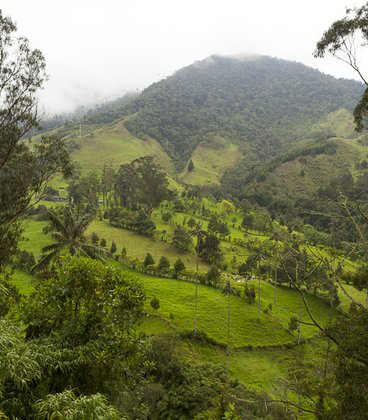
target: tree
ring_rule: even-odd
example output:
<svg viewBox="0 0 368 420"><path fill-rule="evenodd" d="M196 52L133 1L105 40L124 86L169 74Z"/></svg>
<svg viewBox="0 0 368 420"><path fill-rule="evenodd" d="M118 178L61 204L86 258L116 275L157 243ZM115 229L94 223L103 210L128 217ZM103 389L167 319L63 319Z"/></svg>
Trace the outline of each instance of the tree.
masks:
<svg viewBox="0 0 368 420"><path fill-rule="evenodd" d="M37 269L43 268L52 263L61 255L63 251L67 250L71 256L79 255L80 256L86 256L91 258L103 260L102 255L110 255L107 250L101 249L103 239L100 240L101 247L94 244L87 243L84 234L93 217L89 214L79 215L77 210L73 207L67 206L57 210L53 210L48 212L52 233L52 238L56 241L42 248L42 255L35 267Z"/></svg>
<svg viewBox="0 0 368 420"><path fill-rule="evenodd" d="M171 197L171 193L168 187L168 181L164 172L160 165L155 162L152 156L146 156L135 160L129 164L122 165L119 170L117 177L117 190L123 205L129 208L134 209L141 205L145 210L149 218L153 211L162 201Z"/></svg>
<svg viewBox="0 0 368 420"><path fill-rule="evenodd" d="M2 319L0 323L0 388L0 418L76 418L80 419L119 418L125 417L106 403L113 404L124 412L127 404L134 396L129 387L139 384L145 360L141 340L135 333L136 325L144 315L144 293L142 287L133 279L116 269L90 259L73 257L65 259L60 267L51 274L38 279L35 289L14 312L19 322Z"/></svg>
<svg viewBox="0 0 368 420"><path fill-rule="evenodd" d="M209 262L216 264L219 262L222 257L222 254L220 248L220 241L216 235L209 233L207 233L205 237L200 237L197 245L197 249L199 249L199 255Z"/></svg>
<svg viewBox="0 0 368 420"><path fill-rule="evenodd" d="M251 213L247 213L243 218L242 223L242 227L246 229L252 229L254 224L254 217Z"/></svg>
<svg viewBox="0 0 368 420"><path fill-rule="evenodd" d="M143 263L145 267L147 267L155 264L155 262L151 254L152 253L147 253L146 255Z"/></svg>
<svg viewBox="0 0 368 420"><path fill-rule="evenodd" d="M230 234L230 231L227 225L223 222L219 220L218 219L216 215L212 215L209 221L208 226L208 230L211 231L215 233L219 233L221 237L224 237Z"/></svg>
<svg viewBox="0 0 368 420"><path fill-rule="evenodd" d="M115 241L112 241L111 247L110 250L111 254L113 254L117 251L117 247Z"/></svg>
<svg viewBox="0 0 368 420"><path fill-rule="evenodd" d="M194 336L196 336L197 330L197 323L198 301L198 291L199 269L199 262L200 248L201 240L207 236L207 232L203 230L202 231L202 226L201 222L199 222L196 227L191 233L191 236L195 236L197 238L196 249L196 272L195 293L195 297L194 320ZM202 217L203 213L201 213Z"/></svg>
<svg viewBox="0 0 368 420"><path fill-rule="evenodd" d="M206 275L206 280L208 284L212 285L216 285L220 282L221 278L221 271L217 266L213 265L211 265L211 266L207 272Z"/></svg>
<svg viewBox="0 0 368 420"><path fill-rule="evenodd" d="M181 258L179 258L175 261L174 266L174 272L176 279L180 273L186 268L184 263Z"/></svg>
<svg viewBox="0 0 368 420"><path fill-rule="evenodd" d="M235 211L235 206L231 201L223 199L220 204L220 206L223 212L227 215L229 215Z"/></svg>
<svg viewBox="0 0 368 420"><path fill-rule="evenodd" d="M166 256L161 256L161 257L158 264L158 269L161 270L168 270L170 267L170 262Z"/></svg>
<svg viewBox="0 0 368 420"><path fill-rule="evenodd" d="M226 369L228 373L229 362L229 358L230 340L230 308L231 310L230 303L230 296L234 294L235 293L235 289L231 286L230 280L227 280L224 288L222 292L226 297L227 295L227 336L226 357Z"/></svg>
<svg viewBox="0 0 368 420"><path fill-rule="evenodd" d="M254 285L248 286L248 285L246 282L244 289L244 295L247 301L247 303L251 304L254 303L254 302L256 298L256 294Z"/></svg>
<svg viewBox="0 0 368 420"><path fill-rule="evenodd" d="M100 182L96 174L92 172L82 177L74 177L71 181L68 186L69 202L77 209L79 213L85 213L96 214L98 210L98 195L100 188Z"/></svg>
<svg viewBox="0 0 368 420"><path fill-rule="evenodd" d="M357 8L347 9L345 17L334 22L324 34L316 46L315 57L324 57L327 53L331 54L342 61L348 64L359 76L366 88L361 97L353 112L357 132L368 128L366 118L368 115L368 80L363 73L359 63L356 46L357 41L361 47L366 47L368 39L368 27L367 23L368 17L368 2L361 7Z"/></svg>
<svg viewBox="0 0 368 420"><path fill-rule="evenodd" d="M3 16L0 9L0 158L0 268L15 250L21 231L19 223L20 218L35 202L42 194L49 181L57 171L62 170L65 175L70 173L70 167L68 153L63 142L53 137L44 137L38 142L27 142L22 138L30 129L38 126L40 118L37 108L36 94L43 84L47 77L45 71L45 61L41 52L36 49L32 50L26 37L16 37L16 26L10 18Z"/></svg>
<svg viewBox="0 0 368 420"><path fill-rule="evenodd" d="M97 233L96 232L92 232L91 237L91 242L94 244L98 244L99 240L99 237Z"/></svg>
<svg viewBox="0 0 368 420"><path fill-rule="evenodd" d="M63 260L60 267L55 272L39 282L22 309L22 318L27 328L28 337L58 336L62 342L69 343L74 346L102 337L119 338L119 331L129 331L129 328L143 316L144 292L139 284L118 270L108 266L99 261L81 257L68 257Z"/></svg>
<svg viewBox="0 0 368 420"><path fill-rule="evenodd" d="M104 165L101 176L100 183L100 190L102 194L103 200L103 204L104 208L108 209L109 206L108 195L113 190L115 182L115 178L116 176L115 172L112 168L105 165Z"/></svg>
<svg viewBox="0 0 368 420"><path fill-rule="evenodd" d="M160 302L158 298L157 297L153 297L150 302L150 306L155 310L157 311L160 307Z"/></svg>
<svg viewBox="0 0 368 420"><path fill-rule="evenodd" d="M172 244L176 247L182 250L186 251L191 247L192 243L192 239L190 233L183 227L179 225L175 229L172 238Z"/></svg>
<svg viewBox="0 0 368 420"><path fill-rule="evenodd" d="M194 164L191 158L190 160L187 167L188 172L192 172L194 169Z"/></svg>

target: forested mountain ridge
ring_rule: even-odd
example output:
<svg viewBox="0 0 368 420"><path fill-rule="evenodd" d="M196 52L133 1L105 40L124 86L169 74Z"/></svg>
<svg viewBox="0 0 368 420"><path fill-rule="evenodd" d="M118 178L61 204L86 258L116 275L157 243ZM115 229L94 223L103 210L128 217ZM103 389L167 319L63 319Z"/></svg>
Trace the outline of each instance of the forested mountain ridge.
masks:
<svg viewBox="0 0 368 420"><path fill-rule="evenodd" d="M124 124L136 136L142 138L148 136L157 139L181 169L202 141L209 141L216 135L240 146L238 151L244 156L241 166L242 176L246 175L261 162L269 159L286 150L310 131L313 124L329 113L343 107L352 110L364 88L359 82L342 79L338 80L299 63L263 56L251 56L240 59L230 57L212 56L204 60L193 64L178 71L172 76L150 86L137 98L129 103L122 112L129 117Z"/></svg>

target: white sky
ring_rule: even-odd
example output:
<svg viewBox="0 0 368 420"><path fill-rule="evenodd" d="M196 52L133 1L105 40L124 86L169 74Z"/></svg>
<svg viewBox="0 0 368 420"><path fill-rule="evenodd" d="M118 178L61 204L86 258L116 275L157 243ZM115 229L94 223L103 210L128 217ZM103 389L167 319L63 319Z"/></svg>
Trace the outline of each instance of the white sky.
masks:
<svg viewBox="0 0 368 420"><path fill-rule="evenodd" d="M18 24L18 34L28 37L32 47L41 49L46 57L47 71L50 77L41 95L41 101L50 113L72 110L76 106L122 95L126 91L140 90L181 68L215 53L225 55L256 53L297 61L338 77L355 78L355 74L344 64L333 58L317 59L312 56L316 43L333 21L344 16L346 7L361 6L364 1L343 0L96 0L0 0L0 6L4 15L9 16Z"/></svg>

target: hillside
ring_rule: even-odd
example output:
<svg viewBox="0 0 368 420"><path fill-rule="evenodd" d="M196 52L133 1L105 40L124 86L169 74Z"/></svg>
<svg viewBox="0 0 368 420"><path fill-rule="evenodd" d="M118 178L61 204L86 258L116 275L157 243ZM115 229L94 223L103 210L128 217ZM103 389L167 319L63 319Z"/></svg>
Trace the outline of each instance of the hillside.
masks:
<svg viewBox="0 0 368 420"><path fill-rule="evenodd" d="M362 91L362 85L356 81L338 80L298 63L262 56L246 57L242 59L216 56L212 56L178 71L172 76L150 86L136 99L130 102L125 109L125 114L131 117L124 124L133 134L141 138L149 136L159 141L163 147L174 160L179 168L183 168L193 152L198 153L198 147L210 144L215 136L220 136L224 141L238 146L241 159L240 170L237 174L243 179L254 168L278 154L305 137L315 123L328 114L344 107L351 111Z"/></svg>
<svg viewBox="0 0 368 420"><path fill-rule="evenodd" d="M154 155L170 174L179 181L189 184L222 186L226 193L241 197L250 178L264 166L296 146L333 137L352 138L356 136L351 118L351 111L362 92L362 85L355 81L333 78L298 63L264 56L245 57L241 59L226 57L212 56L178 71L172 76L150 86L138 96L127 96L68 119L64 125L51 132L68 139L75 161L79 163L83 170L98 170L106 164L116 167L143 155ZM191 158L195 168L188 172L187 165ZM52 127L55 121L42 123L46 127Z"/></svg>

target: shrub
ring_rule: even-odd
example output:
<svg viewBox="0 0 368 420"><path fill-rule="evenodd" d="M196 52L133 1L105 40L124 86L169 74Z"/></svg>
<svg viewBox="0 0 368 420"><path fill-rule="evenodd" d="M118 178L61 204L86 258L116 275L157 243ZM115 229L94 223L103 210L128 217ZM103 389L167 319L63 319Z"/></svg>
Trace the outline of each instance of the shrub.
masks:
<svg viewBox="0 0 368 420"><path fill-rule="evenodd" d="M143 263L145 267L150 266L155 264L155 262L151 254L149 253L147 253L145 257L144 261Z"/></svg>
<svg viewBox="0 0 368 420"><path fill-rule="evenodd" d="M97 244L99 240L99 237L96 232L92 232L91 236L91 240L93 244Z"/></svg>
<svg viewBox="0 0 368 420"><path fill-rule="evenodd" d="M158 268L160 270L166 270L170 268L170 263L167 257L163 256L162 255L159 261Z"/></svg>
<svg viewBox="0 0 368 420"><path fill-rule="evenodd" d="M155 297L154 296L150 302L150 306L155 310L158 310L160 307L160 302L158 298Z"/></svg>
<svg viewBox="0 0 368 420"><path fill-rule="evenodd" d="M254 285L248 286L248 284L245 284L244 292L244 296L249 304L253 303L254 302L256 298L256 294L255 290Z"/></svg>
<svg viewBox="0 0 368 420"><path fill-rule="evenodd" d="M113 241L112 240L111 249L110 247L110 251L113 255L117 250L117 247L115 242Z"/></svg>
<svg viewBox="0 0 368 420"><path fill-rule="evenodd" d="M184 263L181 258L179 258L175 261L174 265L174 269L175 277L177 277L179 273L183 271L186 268Z"/></svg>

